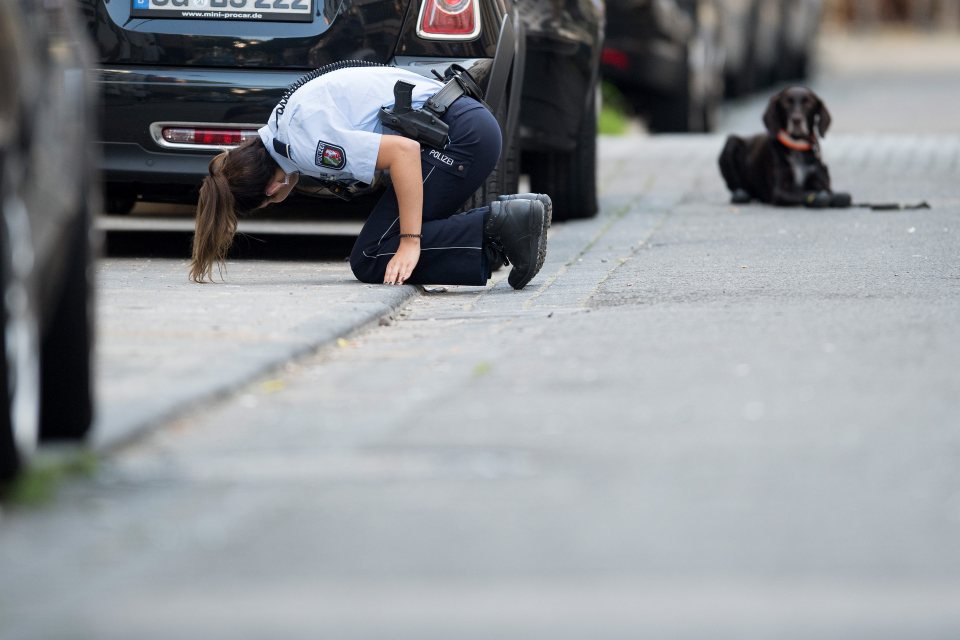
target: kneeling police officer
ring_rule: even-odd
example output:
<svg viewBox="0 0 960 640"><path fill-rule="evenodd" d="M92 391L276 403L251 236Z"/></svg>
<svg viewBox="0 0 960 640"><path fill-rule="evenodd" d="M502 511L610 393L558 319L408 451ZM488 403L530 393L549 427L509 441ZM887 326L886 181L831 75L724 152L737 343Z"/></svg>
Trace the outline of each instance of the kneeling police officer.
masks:
<svg viewBox="0 0 960 640"><path fill-rule="evenodd" d="M513 264L508 280L515 289L522 289L542 268L552 207L548 197L539 193L504 196L486 206L456 214L458 208L477 190L497 164L501 148L501 131L495 118L474 93L472 83L454 77L445 84L396 67L365 65L317 71L290 87L257 137L213 158L200 190L190 278L198 283L212 278L213 265L222 266L236 230L238 216L286 199L303 173L345 190L357 182L371 184L377 171L388 171L392 182L369 215L351 253L350 262L355 277L366 283L485 285L494 264ZM416 138L430 140L423 145Z"/></svg>

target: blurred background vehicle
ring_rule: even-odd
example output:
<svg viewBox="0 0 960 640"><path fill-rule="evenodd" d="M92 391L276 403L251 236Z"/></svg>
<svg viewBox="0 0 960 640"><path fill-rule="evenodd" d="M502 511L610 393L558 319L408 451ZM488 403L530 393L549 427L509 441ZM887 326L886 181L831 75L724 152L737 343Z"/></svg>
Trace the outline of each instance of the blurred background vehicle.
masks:
<svg viewBox="0 0 960 640"><path fill-rule="evenodd" d="M781 45L781 34L783 30L783 0L755 0L752 8L749 63L744 81L748 91L757 91L773 85L777 81L778 61L783 49Z"/></svg>
<svg viewBox="0 0 960 640"><path fill-rule="evenodd" d="M634 112L645 118L652 132L692 132L713 130L718 107L724 97L739 97L787 81L803 80L809 72L823 10L822 0L607 0L608 22L601 66L603 77L621 93Z"/></svg>
<svg viewBox="0 0 960 640"><path fill-rule="evenodd" d="M102 96L101 139L107 212L128 213L139 199L161 202L194 203L211 156L256 134L287 87L313 68L344 60L364 60L407 68L428 77L456 62L467 68L479 60L493 60L486 97L504 129L504 149L516 149L522 72L522 29L510 0L351 0L337 4L306 0L270 4L261 0L235 0L228 5L218 0L172 2L157 0L78 0L100 58L95 79ZM503 161L476 197L479 202L516 189L518 171ZM331 194L317 182L306 178L297 185L300 197L325 197ZM373 184L357 201L378 195L382 184ZM516 157L517 152L509 150L503 157ZM267 11L260 6L283 7Z"/></svg>
<svg viewBox="0 0 960 640"><path fill-rule="evenodd" d="M737 97L750 91L750 79L753 50L752 40L754 31L754 10L757 0L721 0L720 5L721 36L724 53L724 88L726 97Z"/></svg>
<svg viewBox="0 0 960 640"><path fill-rule="evenodd" d="M782 49L776 75L778 81L802 80L808 77L815 54L815 43L823 15L823 0L782 0L781 15L782 20L781 35L781 43Z"/></svg>
<svg viewBox="0 0 960 640"><path fill-rule="evenodd" d="M0 4L0 167L0 266L2 270L0 325L3 330L0 392L0 483L10 481L40 441L83 439L90 427L93 409L91 386L92 307L91 300L91 214L97 207L91 132L95 97L85 75L90 52L71 0L7 0Z"/></svg>
<svg viewBox="0 0 960 640"><path fill-rule="evenodd" d="M827 0L825 8L831 20L861 30L869 29L886 24L910 25L924 29L957 30L960 26L960 0Z"/></svg>
<svg viewBox="0 0 960 640"><path fill-rule="evenodd" d="M723 97L723 64L724 56L720 7L718 0L607 0L608 19L601 66L604 78L613 83L637 112L647 117L649 128L655 132L679 132L710 131L714 125L717 108Z"/></svg>
<svg viewBox="0 0 960 640"><path fill-rule="evenodd" d="M596 168L597 102L601 52L604 39L604 6L602 0L522 0L519 4L521 17L526 31L526 60L520 116L524 174L528 172L532 191L551 194L554 204L554 218L560 220L594 216L597 211Z"/></svg>

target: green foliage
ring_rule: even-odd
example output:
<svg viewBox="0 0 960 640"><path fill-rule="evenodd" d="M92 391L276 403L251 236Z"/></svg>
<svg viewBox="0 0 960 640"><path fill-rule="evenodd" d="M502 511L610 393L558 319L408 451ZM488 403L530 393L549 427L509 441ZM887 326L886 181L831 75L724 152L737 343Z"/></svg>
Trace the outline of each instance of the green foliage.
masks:
<svg viewBox="0 0 960 640"><path fill-rule="evenodd" d="M630 120L629 111L626 100L616 87L607 81L603 81L601 85L602 106L598 122L598 133L606 135L623 135L628 129Z"/></svg>
<svg viewBox="0 0 960 640"><path fill-rule="evenodd" d="M98 462L94 454L86 450L73 450L68 453L62 452L47 456L36 456L25 470L12 482L3 495L4 502L10 506L31 507L41 506L52 501L62 483L72 477L91 477L96 471Z"/></svg>

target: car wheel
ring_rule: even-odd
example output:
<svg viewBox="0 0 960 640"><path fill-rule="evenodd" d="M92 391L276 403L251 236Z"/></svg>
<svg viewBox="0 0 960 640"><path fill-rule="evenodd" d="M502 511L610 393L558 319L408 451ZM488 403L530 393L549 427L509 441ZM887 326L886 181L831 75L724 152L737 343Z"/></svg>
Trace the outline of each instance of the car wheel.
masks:
<svg viewBox="0 0 960 640"><path fill-rule="evenodd" d="M90 240L87 232L89 220L87 215L81 215L76 220L70 238L69 255L61 292L52 309L51 320L42 338L40 366L40 422L39 433L41 441L60 440L80 440L86 435L91 425L93 410L91 371L92 324L90 302L92 298Z"/></svg>
<svg viewBox="0 0 960 640"><path fill-rule="evenodd" d="M701 107L694 104L692 93L693 76L688 63L685 75L680 84L680 90L669 96L659 96L651 100L648 121L648 125L651 131L658 133L683 133L701 129L702 111Z"/></svg>
<svg viewBox="0 0 960 640"><path fill-rule="evenodd" d="M0 305L0 327L2 331L0 367L0 444L4 449L0 454L0 480L10 480L17 472L23 461L37 446L39 431L39 373L38 316L26 282L33 260L27 212L22 200L15 194L5 193L3 197L3 221L0 225L0 250L2 254L2 293Z"/></svg>
<svg viewBox="0 0 960 640"><path fill-rule="evenodd" d="M531 187L534 192L549 194L553 202L553 220L566 220L594 217L597 212L596 169L597 121L596 100L591 99L584 112L577 137L575 149L571 152L541 152L535 154L530 163L530 179ZM594 97L595 92L589 94Z"/></svg>
<svg viewBox="0 0 960 640"><path fill-rule="evenodd" d="M466 211L485 206L496 199L499 195L516 193L518 189L519 175L519 136L516 130L513 136L503 141L500 159L494 169L481 186L459 210ZM495 115L501 126L502 132L506 130L507 115L506 110L510 100L506 100Z"/></svg>
<svg viewBox="0 0 960 640"><path fill-rule="evenodd" d="M797 52L793 53L785 53L781 58L778 65L778 79L786 81L801 81L806 79L808 75L809 63L809 54L806 52Z"/></svg>
<svg viewBox="0 0 960 640"><path fill-rule="evenodd" d="M704 20L698 19L698 28L695 36L688 42L685 57L685 74L679 83L679 91L672 95L655 99L651 106L649 124L651 131L668 133L707 132L713 130L723 91L723 68L715 54L719 46L718 34L702 24Z"/></svg>

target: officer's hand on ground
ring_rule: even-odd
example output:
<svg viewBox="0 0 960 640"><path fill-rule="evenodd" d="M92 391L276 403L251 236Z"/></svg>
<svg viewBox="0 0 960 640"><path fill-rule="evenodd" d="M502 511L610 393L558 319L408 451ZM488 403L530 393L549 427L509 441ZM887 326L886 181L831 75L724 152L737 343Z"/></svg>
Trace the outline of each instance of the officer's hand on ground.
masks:
<svg viewBox="0 0 960 640"><path fill-rule="evenodd" d="M420 246L418 238L402 238L400 244L396 253L387 265L385 276L384 284L403 284L411 275L418 262L420 254Z"/></svg>

